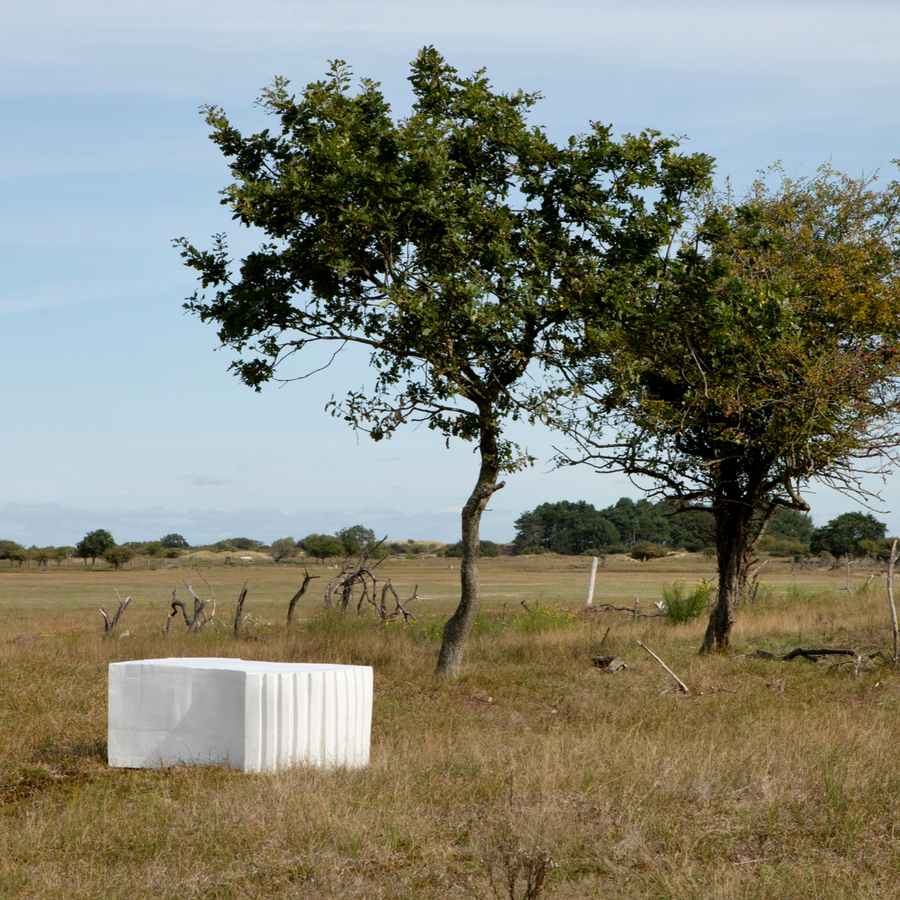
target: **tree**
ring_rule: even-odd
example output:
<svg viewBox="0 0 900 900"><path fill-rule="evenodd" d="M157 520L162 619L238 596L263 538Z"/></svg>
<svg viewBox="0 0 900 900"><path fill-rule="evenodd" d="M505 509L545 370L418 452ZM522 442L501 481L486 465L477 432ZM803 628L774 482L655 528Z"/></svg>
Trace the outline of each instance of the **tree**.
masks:
<svg viewBox="0 0 900 900"><path fill-rule="evenodd" d="M68 546L62 546L55 548L54 558L57 562L57 566L59 567L63 561L75 555L75 548Z"/></svg>
<svg viewBox="0 0 900 900"><path fill-rule="evenodd" d="M234 267L223 234L204 252L179 239L185 264L197 270L204 289L216 289L211 299L195 294L185 306L204 320L218 323L220 342L238 352L231 368L251 388L309 373L284 368L311 344L355 345L368 352L377 376L372 386L329 404L331 411L376 440L388 438L403 424L423 423L443 436L476 444L480 471L461 515L463 550L460 605L445 625L438 663L439 675L456 676L479 606L478 550L481 515L502 478L531 461L504 434L505 423L520 416L519 398L530 366L571 322L571 311L582 296L618 298L631 270L666 241L682 219L682 199L708 178L709 159L677 155L675 142L650 132L613 142L606 127L593 123L588 133L558 148L525 120L538 95L495 93L482 70L464 79L432 48L425 48L412 63L411 86L416 99L409 115L394 120L376 82L362 80L359 94L350 94L351 73L343 62L335 62L326 78L293 97L284 78L264 92L258 106L279 119L278 127L245 138L216 106L204 110L215 141L231 161L232 182L222 200L241 224L264 231L266 241Z"/></svg>
<svg viewBox="0 0 900 900"><path fill-rule="evenodd" d="M29 558L29 552L19 543L9 540L0 540L0 559L9 559L11 567L13 562L18 562L20 567L24 561Z"/></svg>
<svg viewBox="0 0 900 900"><path fill-rule="evenodd" d="M88 533L76 546L76 555L86 561L89 557L93 568L96 557L102 556L109 549L115 546L115 542L111 534L108 530L99 529Z"/></svg>
<svg viewBox="0 0 900 900"><path fill-rule="evenodd" d="M163 548L168 549L174 548L179 549L188 549L191 547L182 535L176 533L172 533L164 536L159 542Z"/></svg>
<svg viewBox="0 0 900 900"><path fill-rule="evenodd" d="M851 512L843 514L828 522L826 526L815 529L812 533L810 550L815 553L828 552L837 557L843 556L854 557L867 555L868 550L859 546L864 542L876 542L885 538L887 526L868 513Z"/></svg>
<svg viewBox="0 0 900 900"><path fill-rule="evenodd" d="M344 528L336 532L337 538L342 541L347 554L351 556L357 556L366 549L374 547L376 541L374 531L361 525L356 525L350 527Z"/></svg>
<svg viewBox="0 0 900 900"><path fill-rule="evenodd" d="M340 539L334 536L326 535L310 535L303 541L305 550L315 558L323 561L328 558L333 557L341 557L345 555L345 549L344 545Z"/></svg>
<svg viewBox="0 0 900 900"><path fill-rule="evenodd" d="M277 540L273 542L270 548L271 553L275 562L278 562L284 559L289 559L295 556L297 552L297 544L291 536L286 538Z"/></svg>
<svg viewBox="0 0 900 900"><path fill-rule="evenodd" d="M800 489L814 478L850 493L867 495L862 474L881 471L896 456L900 430L900 276L900 185L874 190L870 179L854 179L823 167L813 178L782 179L776 190L759 180L740 203L729 195L710 195L699 209L696 228L674 258L661 260L642 297L634 299L633 310L612 324L597 322L580 351L591 363L561 368L591 399L593 409L575 411L565 424L576 438L580 453L568 459L648 479L685 507L707 502L715 518L719 589L701 651L727 648L736 609L748 580L753 550L779 509L809 510ZM612 445L600 430L611 414L623 437Z"/></svg>
<svg viewBox="0 0 900 900"><path fill-rule="evenodd" d="M224 543L228 549L231 549L247 551L257 549L261 546L261 542L251 539L243 537L236 537L220 543Z"/></svg>
<svg viewBox="0 0 900 900"><path fill-rule="evenodd" d="M133 559L134 555L134 551L129 547L122 545L116 545L106 549L103 553L103 558L118 571L125 563Z"/></svg>

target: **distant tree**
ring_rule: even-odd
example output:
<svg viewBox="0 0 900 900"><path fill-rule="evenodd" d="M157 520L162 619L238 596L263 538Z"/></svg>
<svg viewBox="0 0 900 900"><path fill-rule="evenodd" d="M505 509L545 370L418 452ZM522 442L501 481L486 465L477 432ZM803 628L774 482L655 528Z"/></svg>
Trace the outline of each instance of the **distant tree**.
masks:
<svg viewBox="0 0 900 900"><path fill-rule="evenodd" d="M798 542L802 544L809 544L812 538L813 528L812 517L807 513L797 510L783 508L776 511L766 527L766 534Z"/></svg>
<svg viewBox="0 0 900 900"><path fill-rule="evenodd" d="M820 553L826 551L836 557L843 556L866 556L870 550L859 545L863 542L876 542L885 538L887 526L868 513L852 512L843 514L828 522L825 526L813 530L810 548L813 553Z"/></svg>
<svg viewBox="0 0 900 900"><path fill-rule="evenodd" d="M191 547L182 535L176 533L172 533L166 535L160 539L161 546L166 549L174 548L181 549L188 549Z"/></svg>
<svg viewBox="0 0 900 900"><path fill-rule="evenodd" d="M161 541L152 541L147 543L146 543L142 549L145 554L150 557L154 557L162 553L164 548Z"/></svg>
<svg viewBox="0 0 900 900"><path fill-rule="evenodd" d="M51 546L42 547L32 546L29 550L29 555L38 562L39 567L47 568L50 559L54 558L56 550Z"/></svg>
<svg viewBox="0 0 900 900"><path fill-rule="evenodd" d="M275 562L294 557L298 551L297 545L292 537L287 537L273 542L270 548L271 553Z"/></svg>
<svg viewBox="0 0 900 900"><path fill-rule="evenodd" d="M236 537L224 542L232 547L236 550L245 550L243 551L258 549L261 545L262 542L243 537Z"/></svg>
<svg viewBox="0 0 900 900"><path fill-rule="evenodd" d="M351 556L357 556L367 547L369 548L373 547L376 541L374 531L361 525L356 525L350 527L344 528L336 532L337 538L341 540L345 548L347 554Z"/></svg>
<svg viewBox="0 0 900 900"><path fill-rule="evenodd" d="M19 543L9 540L0 540L0 559L9 559L11 564L17 561L20 567L24 561L29 558L29 552Z"/></svg>
<svg viewBox="0 0 900 900"><path fill-rule="evenodd" d="M76 546L76 555L84 560L91 559L92 568L96 558L102 556L106 550L116 546L115 542L111 534L108 530L100 529L88 533Z"/></svg>
<svg viewBox="0 0 900 900"><path fill-rule="evenodd" d="M56 548L53 558L57 561L58 568L64 560L71 558L75 555L76 552L74 547L64 545Z"/></svg>
<svg viewBox="0 0 900 900"><path fill-rule="evenodd" d="M315 558L323 561L328 558L333 557L341 557L345 555L345 548L343 543L338 537L327 535L311 535L304 540L304 546L306 551Z"/></svg>
<svg viewBox="0 0 900 900"><path fill-rule="evenodd" d="M123 545L115 545L104 551L103 558L118 571L125 563L130 561L134 556L134 552L130 547Z"/></svg>
<svg viewBox="0 0 900 900"><path fill-rule="evenodd" d="M499 544L488 540L480 540L480 556L485 557L499 557L501 553ZM444 557L459 558L462 556L462 543L458 542L444 547Z"/></svg>

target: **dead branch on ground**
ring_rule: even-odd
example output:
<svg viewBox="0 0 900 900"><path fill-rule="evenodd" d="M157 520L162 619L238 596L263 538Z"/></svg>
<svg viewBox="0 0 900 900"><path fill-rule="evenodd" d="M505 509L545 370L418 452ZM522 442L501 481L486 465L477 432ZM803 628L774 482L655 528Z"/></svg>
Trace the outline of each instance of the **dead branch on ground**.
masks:
<svg viewBox="0 0 900 900"><path fill-rule="evenodd" d="M768 651L758 649L756 652L757 656L762 658L783 661L790 661L797 657L801 657L810 661L816 662L821 658L827 656L842 655L855 657L859 654L853 649L841 648L828 648L806 649L798 647L783 656L779 656Z"/></svg>
<svg viewBox="0 0 900 900"><path fill-rule="evenodd" d="M675 680L682 692L686 694L690 694L690 690L666 664L642 642L638 640L637 643L662 666L663 669Z"/></svg>

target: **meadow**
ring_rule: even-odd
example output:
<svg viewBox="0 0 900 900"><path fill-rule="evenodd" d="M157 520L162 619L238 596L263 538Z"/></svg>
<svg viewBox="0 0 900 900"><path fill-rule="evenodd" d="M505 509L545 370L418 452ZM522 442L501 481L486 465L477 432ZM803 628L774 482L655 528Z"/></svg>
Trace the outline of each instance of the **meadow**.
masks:
<svg viewBox="0 0 900 900"><path fill-rule="evenodd" d="M667 583L714 577L711 560L692 555L638 563L616 556L599 570L592 611L584 610L589 560L550 556L483 560L484 611L469 642L462 678L450 683L433 677L442 620L453 609L458 570L445 558L390 560L381 567L403 597L419 593L407 606L419 622L376 627L372 613L324 614L323 585L336 571L319 565L292 630L284 628L287 605L303 575L297 565L149 567L146 561L121 570L0 568L0 897L83 898L686 898L900 897L900 672L876 658L861 669L839 660L785 662L757 657L757 648L782 654L798 646L852 647L865 654L891 650L891 632L883 579L856 571L851 594L843 570L790 570L784 561L771 560L755 602L740 609L730 653L710 659L697 657L705 621L674 625L663 618L602 611L603 603L654 613ZM247 775L219 767L118 770L106 763L106 672L108 663L127 659L207 655L271 660L365 664L375 668L372 762L362 770L325 770L303 767L268 775ZM215 592L217 621L191 636L181 620L162 633L174 587L187 600L183 578L204 598ZM115 589L132 599L115 636L104 641L100 607L117 608ZM236 639L231 631L235 599L248 578L248 620ZM619 655L628 668L608 675L591 664L592 655ZM691 689L686 696L636 641L651 647Z"/></svg>

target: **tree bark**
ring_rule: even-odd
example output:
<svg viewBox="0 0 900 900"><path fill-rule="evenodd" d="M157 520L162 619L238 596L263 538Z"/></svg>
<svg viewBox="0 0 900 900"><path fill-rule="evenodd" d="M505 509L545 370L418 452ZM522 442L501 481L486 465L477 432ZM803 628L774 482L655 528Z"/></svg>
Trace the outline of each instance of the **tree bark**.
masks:
<svg viewBox="0 0 900 900"><path fill-rule="evenodd" d="M480 556L480 523L483 512L491 496L504 486L504 482L498 482L500 471L497 443L497 432L494 426L482 426L479 445L481 465L477 483L462 511L462 553L460 569L461 587L461 597L459 605L451 618L445 624L436 672L439 677L456 678L460 672L466 642L479 612L480 604L479 560Z"/></svg>
<svg viewBox="0 0 900 900"><path fill-rule="evenodd" d="M744 594L748 581L756 535L751 530L755 505L750 499L743 496L721 496L713 503L713 510L716 520L716 536L719 583L717 597L700 650L700 654L709 654L728 649L735 612Z"/></svg>

